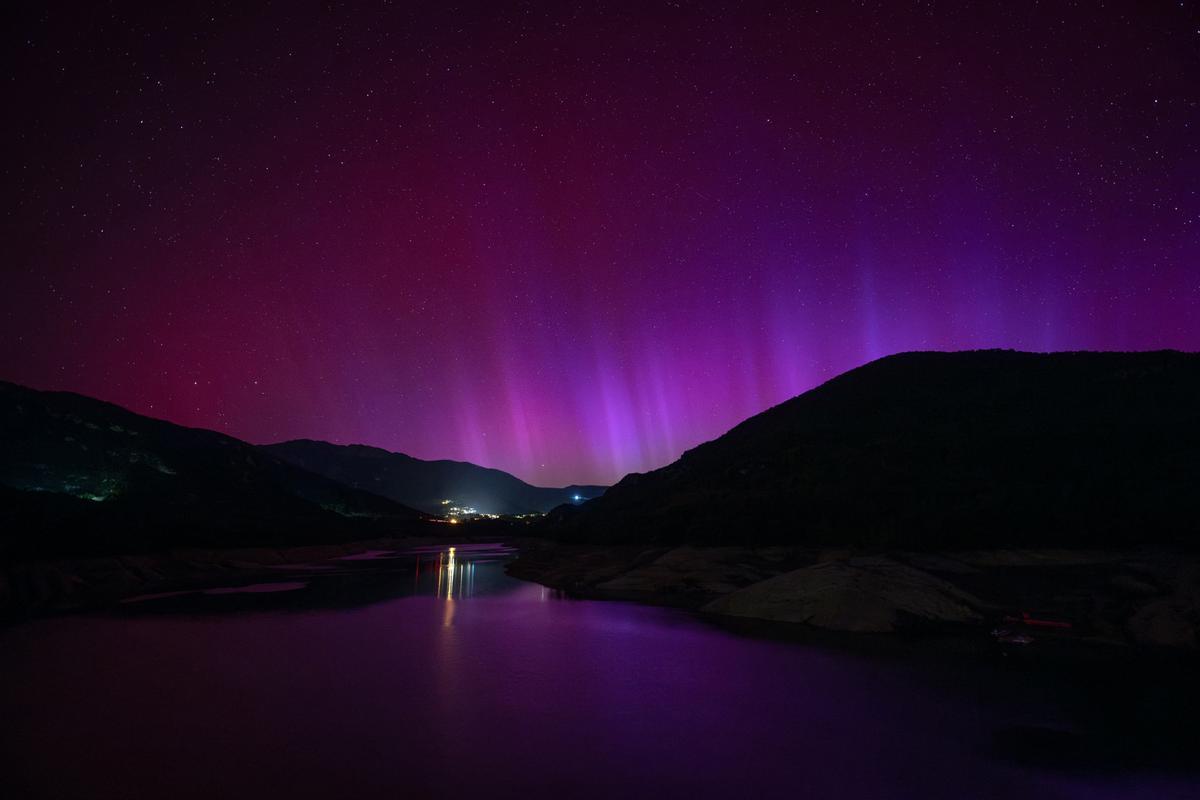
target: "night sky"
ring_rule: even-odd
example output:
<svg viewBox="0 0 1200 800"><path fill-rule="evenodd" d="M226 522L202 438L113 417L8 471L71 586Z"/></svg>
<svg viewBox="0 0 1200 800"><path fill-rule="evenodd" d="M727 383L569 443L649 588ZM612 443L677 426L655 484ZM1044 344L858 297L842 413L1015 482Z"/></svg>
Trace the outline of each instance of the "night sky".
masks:
<svg viewBox="0 0 1200 800"><path fill-rule="evenodd" d="M375 444L426 458L458 458L504 469L534 483L610 482L627 472L659 466L753 414L874 357L911 349L1200 349L1200 14L1192 2L835 4L822 9L750 3L735 10L647 0L625 6L582 4L377 5L369 9L287 2L250 12L235 2L204 11L68 6L5 11L4 242L0 377L41 388L72 389L180 423L213 428L259 443L297 437Z"/></svg>

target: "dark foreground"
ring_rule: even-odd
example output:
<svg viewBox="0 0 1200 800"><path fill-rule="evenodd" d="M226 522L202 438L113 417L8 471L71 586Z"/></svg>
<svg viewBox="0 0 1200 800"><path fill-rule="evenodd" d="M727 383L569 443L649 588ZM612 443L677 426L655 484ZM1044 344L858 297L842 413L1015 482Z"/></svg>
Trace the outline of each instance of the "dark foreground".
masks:
<svg viewBox="0 0 1200 800"><path fill-rule="evenodd" d="M1095 661L1085 671L980 649L947 651L911 641L877 648L877 652L749 637L714 626L691 612L623 603L576 600L505 575L508 549L468 543L451 554L444 546L336 554L242 574L242 579L131 598L104 611L26 621L0 631L0 768L11 797L452 797L475 796L922 797L1195 797L1200 785L1193 761L1195 691L1188 662L1174 658Z"/></svg>

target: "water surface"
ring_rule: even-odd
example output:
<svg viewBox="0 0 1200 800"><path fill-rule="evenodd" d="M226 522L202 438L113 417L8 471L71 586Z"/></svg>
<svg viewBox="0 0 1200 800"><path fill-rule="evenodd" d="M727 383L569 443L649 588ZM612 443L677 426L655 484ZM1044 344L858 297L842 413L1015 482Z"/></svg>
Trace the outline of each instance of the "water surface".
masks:
<svg viewBox="0 0 1200 800"><path fill-rule="evenodd" d="M278 569L279 578L136 598L115 612L42 620L0 631L0 753L8 797L101 798L372 797L793 797L934 798L1197 797L1193 775L1043 764L1007 755L997 744L1029 730L1070 736L1075 722L1057 687L982 661L933 665L734 635L684 612L612 602L576 601L503 574L508 551L492 545L388 552Z"/></svg>

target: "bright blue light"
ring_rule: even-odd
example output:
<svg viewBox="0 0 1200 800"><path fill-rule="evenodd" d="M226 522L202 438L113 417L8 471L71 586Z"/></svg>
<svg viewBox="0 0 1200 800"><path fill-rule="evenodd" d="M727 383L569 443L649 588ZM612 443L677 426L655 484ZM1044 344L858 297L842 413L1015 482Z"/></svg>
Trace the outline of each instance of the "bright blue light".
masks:
<svg viewBox="0 0 1200 800"><path fill-rule="evenodd" d="M573 500L576 502L582 501L582 497L577 494L573 496Z"/></svg>

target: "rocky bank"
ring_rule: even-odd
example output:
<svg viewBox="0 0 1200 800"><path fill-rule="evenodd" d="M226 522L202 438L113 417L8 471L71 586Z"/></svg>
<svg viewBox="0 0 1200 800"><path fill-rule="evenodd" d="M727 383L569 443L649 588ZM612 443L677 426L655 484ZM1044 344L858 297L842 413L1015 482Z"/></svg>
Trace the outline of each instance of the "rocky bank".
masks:
<svg viewBox="0 0 1200 800"><path fill-rule="evenodd" d="M781 547L646 548L567 545L545 542L523 542L521 556L509 566L512 574L585 597L631 600L692 608L717 618L760 620L832 631L867 633L932 633L986 636L999 626L1037 641L1050 639L1100 645L1138 646L1196 651L1200 626L1200 556L1164 549L1082 551L1046 549L961 551L940 553L900 552L861 552ZM1044 628L1021 621L1021 614L1062 624Z"/></svg>

